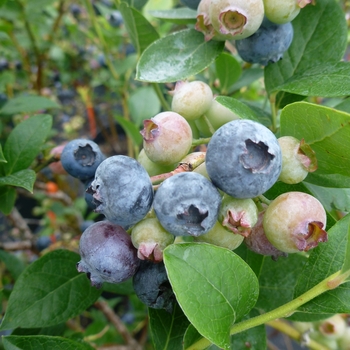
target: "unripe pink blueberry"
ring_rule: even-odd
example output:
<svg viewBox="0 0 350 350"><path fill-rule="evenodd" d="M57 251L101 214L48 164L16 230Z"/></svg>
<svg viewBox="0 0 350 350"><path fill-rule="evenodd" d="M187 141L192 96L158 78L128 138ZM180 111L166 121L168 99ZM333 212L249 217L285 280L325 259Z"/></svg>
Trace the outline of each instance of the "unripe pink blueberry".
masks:
<svg viewBox="0 0 350 350"><path fill-rule="evenodd" d="M49 167L54 174L59 174L64 175L68 174L66 170L63 167L61 161L57 161L50 164L49 163ZM59 158L61 155L66 143L62 144L55 147L50 151L50 154L51 156Z"/></svg>
<svg viewBox="0 0 350 350"><path fill-rule="evenodd" d="M163 251L166 247L174 242L175 237L164 229L159 222L157 218L148 218L144 219L134 226L131 232L131 237L134 247L138 249L137 255L139 259L144 260L151 260L155 262L159 262L163 260Z"/></svg>
<svg viewBox="0 0 350 350"><path fill-rule="evenodd" d="M240 119L239 116L229 109L220 103L218 103L215 97L212 101L212 102L210 107L205 114L211 124L215 130L216 130L223 125L233 120Z"/></svg>
<svg viewBox="0 0 350 350"><path fill-rule="evenodd" d="M215 245L226 248L232 250L236 249L240 246L244 239L242 235L234 233L228 230L221 225L219 221L217 221L214 226L210 231L203 235L194 238L194 241L199 242L203 242Z"/></svg>
<svg viewBox="0 0 350 350"><path fill-rule="evenodd" d="M237 199L225 194L222 199L221 206L219 212L218 220L222 225L225 228L233 233L242 235L244 237L248 237L252 229L256 225L258 218L258 211L257 207L255 203L252 199Z"/></svg>
<svg viewBox="0 0 350 350"><path fill-rule="evenodd" d="M324 208L320 202L314 197L306 193L294 191L282 194L272 201L265 213L264 218L263 225L265 233L269 241L278 249L287 253L293 253L301 251L307 251L317 246L319 242L326 242L328 238L325 230L326 224L326 213Z"/></svg>
<svg viewBox="0 0 350 350"><path fill-rule="evenodd" d="M143 147L147 156L152 161L164 165L170 165L180 161L190 150L192 143L192 131L190 126L186 119L176 112L166 111L168 112L161 112L154 117L144 121L144 127L141 131L144 140L143 143Z"/></svg>
<svg viewBox="0 0 350 350"><path fill-rule="evenodd" d="M182 116L189 121L197 119L203 115L209 108L211 104L213 98L213 94L211 89L209 85L201 81L195 81L189 82L185 81L181 81L176 83L175 89L172 93L173 97L171 107L174 112L178 113Z"/></svg>
<svg viewBox="0 0 350 350"><path fill-rule="evenodd" d="M215 30L226 37L229 40L236 40L245 38L255 33L262 23L264 15L264 6L262 0L212 0L209 9L209 15L210 21Z"/></svg>
<svg viewBox="0 0 350 350"><path fill-rule="evenodd" d="M290 184L294 184L299 183L305 179L308 174L308 170L307 169L311 162L311 160L301 151L300 146L300 141L294 137L290 136L284 136L277 139L281 148L282 156L282 169L279 178L279 180L285 183Z"/></svg>

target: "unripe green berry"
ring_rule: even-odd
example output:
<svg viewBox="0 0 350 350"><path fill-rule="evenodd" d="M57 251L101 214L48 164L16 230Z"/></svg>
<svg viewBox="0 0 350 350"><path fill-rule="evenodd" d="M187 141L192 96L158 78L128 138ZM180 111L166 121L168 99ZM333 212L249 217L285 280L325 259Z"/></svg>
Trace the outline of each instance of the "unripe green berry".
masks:
<svg viewBox="0 0 350 350"><path fill-rule="evenodd" d="M216 98L215 97L212 101L210 108L206 111L206 116L213 127L216 130L223 125L233 120L240 119L238 115L237 115L229 109L221 104L222 103L217 102Z"/></svg>
<svg viewBox="0 0 350 350"><path fill-rule="evenodd" d="M163 165L153 162L148 158L144 149L142 149L139 154L137 159L140 164L145 168L150 177L152 176L170 172L170 171L174 170L177 164L165 165Z"/></svg>
<svg viewBox="0 0 350 350"><path fill-rule="evenodd" d="M345 321L343 317L339 314L337 314L325 320L324 320L319 324L318 329L321 334L330 339L337 339L341 338L344 334L347 326Z"/></svg>

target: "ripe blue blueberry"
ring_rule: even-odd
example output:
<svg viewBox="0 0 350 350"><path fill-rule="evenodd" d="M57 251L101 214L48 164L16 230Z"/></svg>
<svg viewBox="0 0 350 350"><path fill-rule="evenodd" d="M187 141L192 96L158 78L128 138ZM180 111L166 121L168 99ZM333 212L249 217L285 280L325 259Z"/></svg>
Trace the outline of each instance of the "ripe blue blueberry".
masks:
<svg viewBox="0 0 350 350"><path fill-rule="evenodd" d="M198 236L206 233L213 227L217 219L221 201L221 197L218 191L212 183L202 175L192 172L186 172L174 175L163 182L160 186L155 195L153 206L157 217L163 227L172 234L176 236Z"/></svg>
<svg viewBox="0 0 350 350"><path fill-rule="evenodd" d="M77 264L77 270L80 272L85 272L90 280L92 285L100 288L103 282L120 283L128 279L134 275L139 265L140 261L137 257L137 252L132 244L130 235L121 227L105 221L100 221L89 226L83 233L80 239L79 248L81 259Z"/></svg>
<svg viewBox="0 0 350 350"><path fill-rule="evenodd" d="M69 142L64 148L61 155L61 162L63 167L70 175L83 181L87 180L93 177L98 166L105 158L100 149L98 145L94 142L90 140L84 139L76 139Z"/></svg>
<svg viewBox="0 0 350 350"><path fill-rule="evenodd" d="M135 293L144 304L152 308L159 309L164 309L171 313L175 297L168 279L164 264L163 262L155 263L149 260L145 260L140 263L139 268L133 277L133 285Z"/></svg>
<svg viewBox="0 0 350 350"><path fill-rule="evenodd" d="M268 128L259 123L249 120L238 119L225 124L216 131L212 137L208 145L206 157L206 167L208 174L214 185L226 193L235 198L253 198L267 191L277 180L281 171L282 163L282 157L280 147L276 137Z"/></svg>
<svg viewBox="0 0 350 350"><path fill-rule="evenodd" d="M284 52L288 49L292 42L294 33L292 24L290 22L280 25L271 22L265 17L259 29L252 35L244 39L236 41L236 48L238 53L244 61L251 63L257 63L265 66L270 63L274 63L280 60L283 56Z"/></svg>
<svg viewBox="0 0 350 350"><path fill-rule="evenodd" d="M138 222L143 219L150 209L153 201L153 187L149 176L146 170L134 159L130 157L122 155L117 155L105 159L99 166L96 171L95 178L91 185L87 190L93 197L97 205L95 211L104 215L110 221L127 229Z"/></svg>

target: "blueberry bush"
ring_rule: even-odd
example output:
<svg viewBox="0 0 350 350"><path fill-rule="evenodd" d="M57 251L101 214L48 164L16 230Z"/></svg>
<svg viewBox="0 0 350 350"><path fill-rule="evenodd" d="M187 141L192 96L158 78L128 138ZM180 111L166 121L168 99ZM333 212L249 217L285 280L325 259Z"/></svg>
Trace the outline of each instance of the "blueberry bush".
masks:
<svg viewBox="0 0 350 350"><path fill-rule="evenodd" d="M1 349L137 350L274 349L273 332L289 336L295 348L348 350L350 342L350 60L349 52L350 2L333 0L180 0L0 0L0 243Z"/></svg>

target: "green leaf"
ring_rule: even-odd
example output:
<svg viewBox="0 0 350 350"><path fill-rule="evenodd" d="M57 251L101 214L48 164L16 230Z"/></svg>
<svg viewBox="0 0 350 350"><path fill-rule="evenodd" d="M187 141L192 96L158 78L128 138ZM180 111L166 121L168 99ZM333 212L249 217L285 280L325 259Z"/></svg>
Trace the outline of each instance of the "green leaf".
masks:
<svg viewBox="0 0 350 350"><path fill-rule="evenodd" d="M121 125L121 126L125 132L132 140L135 145L139 145L142 144L143 139L140 133L139 129L135 124L130 121L127 120L123 117L114 115L115 120Z"/></svg>
<svg viewBox="0 0 350 350"><path fill-rule="evenodd" d="M14 128L7 139L4 148L4 153L7 163L2 165L5 175L9 175L29 167L39 152L51 129L52 123L52 117L49 115L35 115L23 121Z"/></svg>
<svg viewBox="0 0 350 350"><path fill-rule="evenodd" d="M326 64L322 64L309 69L305 72L294 75L283 84L274 88L274 91L285 91L290 93L309 96L333 97L350 95L350 83L348 78L350 74L350 62L340 62L334 65Z"/></svg>
<svg viewBox="0 0 350 350"><path fill-rule="evenodd" d="M217 102L218 102L224 106L232 111L242 119L248 119L252 120L257 121L257 117L254 111L241 101L231 97L223 96L217 96L216 98Z"/></svg>
<svg viewBox="0 0 350 350"><path fill-rule="evenodd" d="M13 254L5 251L4 250L0 250L0 260L3 261L9 271L15 280L16 280L23 271L25 269L25 265L23 261Z"/></svg>
<svg viewBox="0 0 350 350"><path fill-rule="evenodd" d="M7 161L4 156L2 148L2 146L0 143L0 163L7 163Z"/></svg>
<svg viewBox="0 0 350 350"><path fill-rule="evenodd" d="M313 184L324 187L341 188L350 188L350 177L337 174L321 174L309 173L306 179L304 180L306 181Z"/></svg>
<svg viewBox="0 0 350 350"><path fill-rule="evenodd" d="M134 8L130 7L125 3L121 3L119 9L123 17L125 26L131 40L135 48L139 55L152 43L160 37L157 32L154 28L142 14Z"/></svg>
<svg viewBox="0 0 350 350"><path fill-rule="evenodd" d="M60 105L53 101L47 98L40 96L20 96L12 99L7 102L0 110L0 114L9 115L20 113L24 113L37 112L43 110L54 108L60 108Z"/></svg>
<svg viewBox="0 0 350 350"><path fill-rule="evenodd" d="M132 283L132 279L130 278L124 282L116 284L105 282L102 287L103 291L123 295L130 295L134 293L133 285Z"/></svg>
<svg viewBox="0 0 350 350"><path fill-rule="evenodd" d="M148 0L125 0L125 2L129 4L131 6L138 10L141 10L143 6L147 3Z"/></svg>
<svg viewBox="0 0 350 350"><path fill-rule="evenodd" d="M311 147L316 154L318 164L318 168L315 174L338 174L348 176L350 165L350 145L349 141L350 129L350 115L346 113L335 110L331 108L312 104L304 102L297 102L287 106L282 110L281 117L281 136L288 135L298 138L299 140L304 139Z"/></svg>
<svg viewBox="0 0 350 350"><path fill-rule="evenodd" d="M251 68L244 70L243 71L241 76L239 80L231 86L228 93L231 94L239 90L243 87L249 86L250 85L264 76L264 71L263 69L259 67L260 68Z"/></svg>
<svg viewBox="0 0 350 350"><path fill-rule="evenodd" d="M129 96L128 103L132 119L137 126L142 125L143 120L152 118L161 111L161 105L157 95L152 87L146 86L138 89Z"/></svg>
<svg viewBox="0 0 350 350"><path fill-rule="evenodd" d="M183 7L181 8L176 8L168 10L161 10L149 11L148 13L154 17L162 20L167 21L178 24L195 24L196 22L197 11L191 9L189 8Z"/></svg>
<svg viewBox="0 0 350 350"><path fill-rule="evenodd" d="M258 295L258 283L255 275L247 264L237 255L231 251L217 246L201 243L182 243L168 246L164 251L164 260L169 279L177 299L187 318L202 335L218 346L226 349L230 348L229 334L231 325L250 311L256 302Z"/></svg>
<svg viewBox="0 0 350 350"><path fill-rule="evenodd" d="M270 93L283 84L294 75L305 72L309 69L322 64L334 64L341 60L344 54L347 43L347 25L344 13L339 4L333 1L325 0L317 0L315 6L306 6L293 21L294 34L294 38L290 47L283 55L283 59L273 64L268 65L265 69L265 85L268 93Z"/></svg>
<svg viewBox="0 0 350 350"><path fill-rule="evenodd" d="M0 210L3 214L8 215L10 214L14 206L16 198L16 190L12 187L4 186L0 186Z"/></svg>
<svg viewBox="0 0 350 350"><path fill-rule="evenodd" d="M200 72L211 64L222 51L224 47L224 42L216 41L213 40L205 42L203 34L193 29L186 29L186 30L175 32L154 42L145 50L141 56L137 66L136 77L137 80L152 82L174 82L185 79Z"/></svg>
<svg viewBox="0 0 350 350"><path fill-rule="evenodd" d="M349 237L350 213L341 220L336 223L328 232L328 242L319 245L311 251L310 255L297 282L294 292L294 297L297 297L310 289L329 276L343 268L343 266L349 266L349 262L346 260L347 248ZM350 312L350 281L317 297L299 308L297 312L323 314L346 313ZM299 315L296 313L294 319Z"/></svg>
<svg viewBox="0 0 350 350"><path fill-rule="evenodd" d="M186 317L177 303L175 303L172 314L164 310L160 309L155 309L149 308L150 329L151 331L154 346L156 350L177 350L182 348L182 343L184 334L189 324L189 322Z"/></svg>
<svg viewBox="0 0 350 350"><path fill-rule="evenodd" d="M0 186L6 185L18 187L21 187L32 193L33 193L33 189L34 183L36 179L36 172L30 169L25 169L4 177L0 177Z"/></svg>
<svg viewBox="0 0 350 350"><path fill-rule="evenodd" d="M78 273L76 269L76 264L80 259L79 255L70 251L61 249L48 253L28 266L19 277L15 284L9 299L7 310L3 319L0 329L10 329L18 327L29 328L46 327L58 324L78 315L98 299L101 291L91 286L85 274Z"/></svg>
<svg viewBox="0 0 350 350"><path fill-rule="evenodd" d="M227 94L230 87L238 80L242 73L242 70L241 66L235 58L230 54L223 52L217 58L215 62L216 71L217 77L220 82L220 86L221 94Z"/></svg>
<svg viewBox="0 0 350 350"><path fill-rule="evenodd" d="M88 344L61 337L49 336L14 336L6 336L2 338L5 350L62 350L92 350L95 349Z"/></svg>

